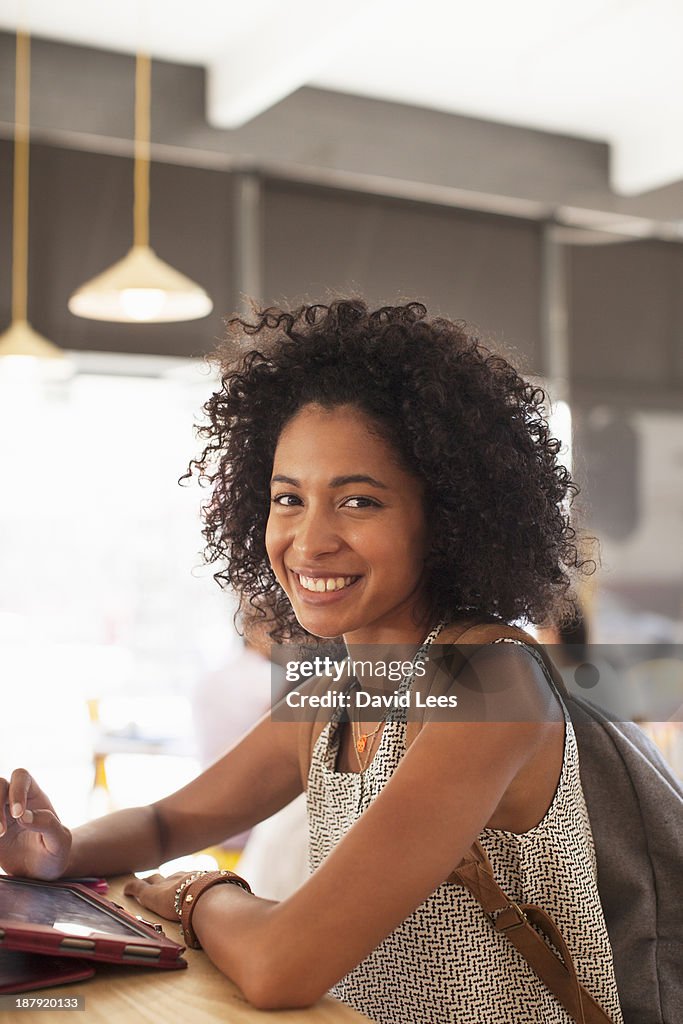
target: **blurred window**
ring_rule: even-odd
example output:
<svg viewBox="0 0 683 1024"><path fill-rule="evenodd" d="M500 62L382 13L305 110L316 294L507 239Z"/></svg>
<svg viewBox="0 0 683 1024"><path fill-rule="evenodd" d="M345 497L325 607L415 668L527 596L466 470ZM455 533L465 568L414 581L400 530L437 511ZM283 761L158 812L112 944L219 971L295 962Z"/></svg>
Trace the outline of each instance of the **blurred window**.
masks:
<svg viewBox="0 0 683 1024"><path fill-rule="evenodd" d="M189 754L192 723L188 699L197 679L220 665L235 642L231 600L221 592L201 558L200 500L206 495L195 482L182 488L176 483L199 446L192 429L213 386L206 373L185 377L135 376L136 357L125 357L126 375L119 374L79 374L64 383L45 383L31 373L0 371L0 459L3 497L0 506L0 671L4 700L0 726L0 774L22 765L34 772L67 822L72 825L86 817L93 774L94 729L87 702L107 698L149 698L155 701L154 721L116 722L120 758L127 734L138 739L138 748L166 737ZM145 801L176 787L181 776L196 773L197 763L188 755L184 769L145 788ZM116 771L120 789L113 795L118 805L137 802L134 785L125 783L126 771ZM172 709L176 719L170 732L164 719Z"/></svg>

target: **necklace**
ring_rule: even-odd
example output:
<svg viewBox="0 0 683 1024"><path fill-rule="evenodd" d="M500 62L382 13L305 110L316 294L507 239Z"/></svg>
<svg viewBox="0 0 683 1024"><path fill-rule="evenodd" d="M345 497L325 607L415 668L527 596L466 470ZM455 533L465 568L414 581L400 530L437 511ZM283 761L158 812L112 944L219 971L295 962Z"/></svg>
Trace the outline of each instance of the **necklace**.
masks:
<svg viewBox="0 0 683 1024"><path fill-rule="evenodd" d="M354 735L356 750L359 754L364 752L366 748L368 740L375 736L383 723L384 719L381 719L375 729L369 733L360 733L360 722L357 723L352 719L352 727L358 726L358 736L356 737L354 728Z"/></svg>
<svg viewBox="0 0 683 1024"><path fill-rule="evenodd" d="M361 800L362 798L362 776L368 765L374 745L374 739L391 714L388 710L372 732L366 733L361 732L359 720L357 734L355 720L351 718L351 730L361 778ZM410 665L408 672L404 675L397 692L402 693L409 687L414 678L417 667L425 660L427 649L438 637L444 626L444 622L440 621L425 638L418 649ZM365 753L365 758L361 760L361 755Z"/></svg>
<svg viewBox="0 0 683 1024"><path fill-rule="evenodd" d="M356 724L355 720L351 720L352 733L356 755L360 770L364 771L368 764L374 744L374 738L386 720L383 717L371 733L360 733L360 722L358 723L358 736L355 730ZM360 757L368 749L363 760ZM368 747L368 740L371 741Z"/></svg>

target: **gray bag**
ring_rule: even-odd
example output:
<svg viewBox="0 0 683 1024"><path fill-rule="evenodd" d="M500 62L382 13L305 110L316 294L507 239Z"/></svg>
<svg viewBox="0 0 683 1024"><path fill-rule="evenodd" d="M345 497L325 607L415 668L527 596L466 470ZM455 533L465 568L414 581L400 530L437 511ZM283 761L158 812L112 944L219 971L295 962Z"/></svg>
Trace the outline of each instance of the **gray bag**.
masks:
<svg viewBox="0 0 683 1024"><path fill-rule="evenodd" d="M625 1024L683 1024L683 788L650 740L635 723L615 721L593 703L569 693L547 651L524 631L495 621L471 626L457 641L482 644L504 636L523 641L541 656L545 669L567 706L577 737L581 778L595 846L598 888L613 953L615 976Z"/></svg>
<svg viewBox="0 0 683 1024"><path fill-rule="evenodd" d="M649 738L634 723L610 721L602 711L584 699L565 694L564 699L574 726L579 750L580 773L593 834L598 870L598 887L613 952L615 973L625 1024L680 1024L683 1020L683 789Z"/></svg>

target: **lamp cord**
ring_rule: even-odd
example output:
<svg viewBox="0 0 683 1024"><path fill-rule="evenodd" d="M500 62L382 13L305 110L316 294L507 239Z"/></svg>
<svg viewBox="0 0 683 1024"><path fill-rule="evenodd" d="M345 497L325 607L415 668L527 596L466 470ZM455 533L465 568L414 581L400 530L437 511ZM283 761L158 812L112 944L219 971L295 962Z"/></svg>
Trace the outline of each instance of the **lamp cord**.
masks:
<svg viewBox="0 0 683 1024"><path fill-rule="evenodd" d="M13 235L12 258L12 323L27 320L28 260L29 180L29 149L30 81L30 35L25 32L16 32L15 86L15 117L13 183Z"/></svg>
<svg viewBox="0 0 683 1024"><path fill-rule="evenodd" d="M133 238L134 246L149 246L150 169L151 75L151 62L148 54L138 53L136 59L135 98L134 180L134 231Z"/></svg>

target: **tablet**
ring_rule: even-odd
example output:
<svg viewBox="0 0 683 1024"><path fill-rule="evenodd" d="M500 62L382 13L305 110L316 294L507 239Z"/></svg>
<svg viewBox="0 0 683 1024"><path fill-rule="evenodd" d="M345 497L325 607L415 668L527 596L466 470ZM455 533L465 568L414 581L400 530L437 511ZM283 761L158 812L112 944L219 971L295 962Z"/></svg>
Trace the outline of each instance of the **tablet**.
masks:
<svg viewBox="0 0 683 1024"><path fill-rule="evenodd" d="M90 978L94 975L95 969L93 964L80 959L66 958L4 949L0 949L0 994L19 993L64 984L69 984Z"/></svg>
<svg viewBox="0 0 683 1024"><path fill-rule="evenodd" d="M167 938L159 925L150 924L133 916L119 906L80 884L61 882L46 882L0 876L0 948L112 962L169 968L184 968L187 964L181 957L184 947Z"/></svg>

